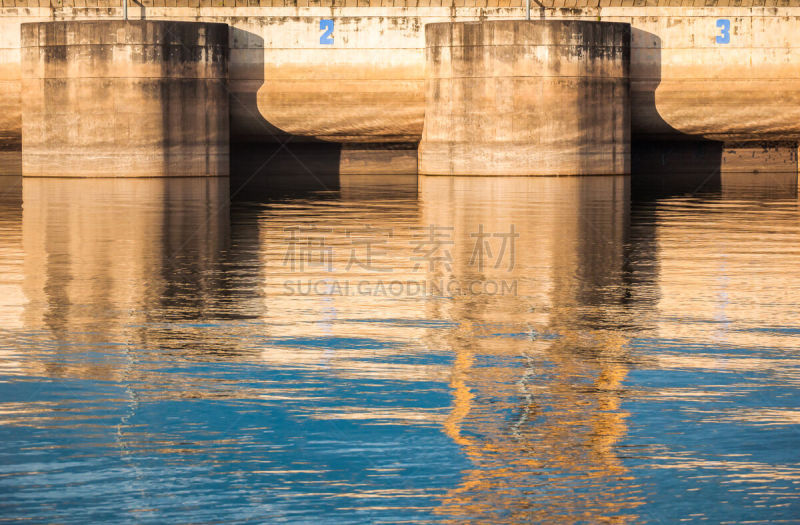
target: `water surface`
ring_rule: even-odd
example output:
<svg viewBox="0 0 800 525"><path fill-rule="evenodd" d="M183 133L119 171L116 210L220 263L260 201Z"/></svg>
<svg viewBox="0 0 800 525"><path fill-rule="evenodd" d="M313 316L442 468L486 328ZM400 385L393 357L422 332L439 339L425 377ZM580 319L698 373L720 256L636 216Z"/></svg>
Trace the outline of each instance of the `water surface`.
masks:
<svg viewBox="0 0 800 525"><path fill-rule="evenodd" d="M275 198L230 189L226 179L144 180L67 180L3 178L0 202L0 520L28 517L38 522L189 522L462 523L593 522L632 523L796 521L800 515L800 315L800 217L796 188L730 185L712 193L631 199L628 178L343 178L339 187Z"/></svg>

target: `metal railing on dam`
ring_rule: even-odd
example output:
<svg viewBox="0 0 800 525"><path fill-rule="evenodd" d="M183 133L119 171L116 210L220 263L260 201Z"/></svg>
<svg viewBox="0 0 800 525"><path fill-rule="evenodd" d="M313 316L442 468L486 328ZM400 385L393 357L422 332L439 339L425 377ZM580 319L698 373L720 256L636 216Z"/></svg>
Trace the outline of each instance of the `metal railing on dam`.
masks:
<svg viewBox="0 0 800 525"><path fill-rule="evenodd" d="M408 8L425 7L485 7L489 8L506 7L524 7L527 0L128 0L128 7L168 7L172 8L187 7L239 8L248 7L375 7L404 7ZM798 0L531 0L532 9L540 8L551 9L586 9L608 7L640 8L645 7L700 7L707 8L748 7L764 7L769 8L800 7ZM2 8L37 8L42 7L55 9L72 8L116 8L122 6L122 0L2 0Z"/></svg>

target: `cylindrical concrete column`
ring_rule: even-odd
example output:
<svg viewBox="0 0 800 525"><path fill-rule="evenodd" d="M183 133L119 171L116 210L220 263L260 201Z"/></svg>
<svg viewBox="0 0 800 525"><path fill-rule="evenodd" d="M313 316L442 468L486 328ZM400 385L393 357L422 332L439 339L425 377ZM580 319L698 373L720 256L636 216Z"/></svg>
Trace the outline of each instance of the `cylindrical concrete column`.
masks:
<svg viewBox="0 0 800 525"><path fill-rule="evenodd" d="M418 153L419 174L435 175L573 175L626 174L630 172L630 109L629 96L630 24L564 20L508 20L427 24L426 28L426 109L423 134Z"/></svg>
<svg viewBox="0 0 800 525"><path fill-rule="evenodd" d="M102 20L96 21L43 22L22 24L22 176L79 177L226 176L229 172L229 119L227 85L228 28L226 24L187 22Z"/></svg>

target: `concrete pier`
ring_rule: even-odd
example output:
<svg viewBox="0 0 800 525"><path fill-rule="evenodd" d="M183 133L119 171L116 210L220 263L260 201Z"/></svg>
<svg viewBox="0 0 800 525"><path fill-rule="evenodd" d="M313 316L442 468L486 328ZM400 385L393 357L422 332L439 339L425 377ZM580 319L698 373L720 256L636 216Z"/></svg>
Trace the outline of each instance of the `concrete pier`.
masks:
<svg viewBox="0 0 800 525"><path fill-rule="evenodd" d="M629 82L631 33L629 24L563 20L434 23L426 26L426 107L423 133L418 154L418 173L429 175L616 175L630 173L630 121Z"/></svg>
<svg viewBox="0 0 800 525"><path fill-rule="evenodd" d="M22 24L21 34L22 68L22 176L47 177L102 177L227 176L229 172L229 114L227 85L228 25L215 23L104 20L98 21L44 22Z"/></svg>

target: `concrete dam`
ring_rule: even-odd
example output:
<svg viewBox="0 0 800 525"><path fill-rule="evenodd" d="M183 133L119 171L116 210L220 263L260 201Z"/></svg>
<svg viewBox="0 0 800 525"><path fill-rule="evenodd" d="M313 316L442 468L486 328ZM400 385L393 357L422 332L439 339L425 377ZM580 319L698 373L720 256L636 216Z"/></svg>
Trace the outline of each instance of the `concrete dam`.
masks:
<svg viewBox="0 0 800 525"><path fill-rule="evenodd" d="M4 0L0 13L0 150L21 151L24 176L224 176L236 165L236 151L256 152L261 177L330 169L342 174L507 175L605 175L658 170L706 173L715 171L797 173L797 150L800 139L800 49L793 38L800 26L800 2L757 0L551 0L530 2L530 16L520 0L331 0L128 0L129 21L123 21L120 0L22 0Z"/></svg>

